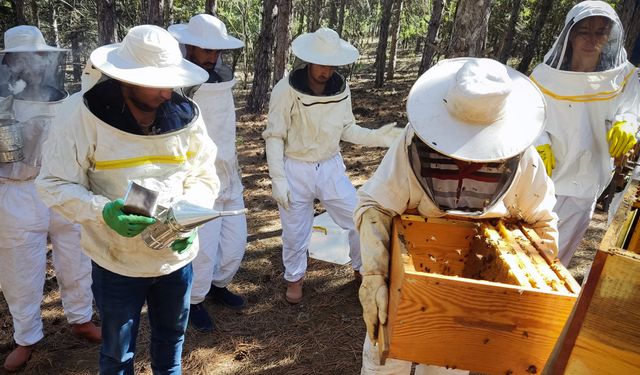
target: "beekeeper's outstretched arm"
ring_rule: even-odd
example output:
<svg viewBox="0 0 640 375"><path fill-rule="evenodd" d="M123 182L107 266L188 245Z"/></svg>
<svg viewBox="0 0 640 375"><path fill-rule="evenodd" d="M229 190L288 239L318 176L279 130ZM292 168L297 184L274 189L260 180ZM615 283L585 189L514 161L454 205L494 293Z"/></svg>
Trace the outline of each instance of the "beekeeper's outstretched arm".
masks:
<svg viewBox="0 0 640 375"><path fill-rule="evenodd" d="M396 127L396 123L395 122L383 125L383 126L377 129L370 129L364 128L356 124L355 118L351 110L344 114L344 125L341 139L348 142L361 145L375 147L390 147L393 142L402 132L403 128ZM349 92L348 103L347 108L352 108L351 97ZM346 90L349 91L347 86Z"/></svg>
<svg viewBox="0 0 640 375"><path fill-rule="evenodd" d="M291 113L293 106L293 99L290 95L286 78L280 81L272 90L269 106L268 121L266 130L262 134L266 144L266 153L270 177L272 184L272 195L276 202L285 209L289 209L290 199L290 192L284 166L284 155L285 141L288 130L291 124Z"/></svg>

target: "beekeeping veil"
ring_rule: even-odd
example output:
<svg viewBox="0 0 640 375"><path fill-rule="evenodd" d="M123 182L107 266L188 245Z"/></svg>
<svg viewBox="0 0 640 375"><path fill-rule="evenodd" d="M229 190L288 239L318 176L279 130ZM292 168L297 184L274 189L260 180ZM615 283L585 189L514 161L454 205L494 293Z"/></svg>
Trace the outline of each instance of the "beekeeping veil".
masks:
<svg viewBox="0 0 640 375"><path fill-rule="evenodd" d="M4 34L4 50L0 51L1 64L0 65L0 96L14 95L16 99L42 102L59 101L67 95L64 89L64 70L67 49L59 48L47 45L42 34L38 28L33 26L21 25L7 30Z"/></svg>
<svg viewBox="0 0 640 375"><path fill-rule="evenodd" d="M499 201L511 185L522 154L539 135L545 123L545 104L541 93L526 76L494 60L474 58L457 58L441 62L423 74L413 86L407 99L407 111L410 124L416 132L408 151L412 168L424 191L441 210L454 214L479 215Z"/></svg>
<svg viewBox="0 0 640 375"><path fill-rule="evenodd" d="M570 65L571 53L571 45L569 41L572 31L577 23L588 18L597 16L604 17L610 21L608 40L601 50L600 61L595 71L605 71L617 67L626 62L626 53L624 49L624 32L620 20L615 11L609 4L601 1L584 1L574 6L568 13L565 20L565 26L551 49L544 57L544 62L552 68L563 70L567 70Z"/></svg>

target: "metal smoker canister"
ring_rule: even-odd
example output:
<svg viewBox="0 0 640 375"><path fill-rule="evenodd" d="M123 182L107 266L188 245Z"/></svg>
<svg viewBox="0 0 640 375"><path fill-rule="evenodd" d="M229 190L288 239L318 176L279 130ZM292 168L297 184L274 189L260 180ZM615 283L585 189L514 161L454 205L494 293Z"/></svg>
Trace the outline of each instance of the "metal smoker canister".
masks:
<svg viewBox="0 0 640 375"><path fill-rule="evenodd" d="M0 163L6 163L17 162L24 159L23 148L23 142L20 125L15 119L13 113L13 97L11 96L0 102Z"/></svg>
<svg viewBox="0 0 640 375"><path fill-rule="evenodd" d="M222 216L226 216L244 214L248 210L218 211L194 205L185 201L181 201L169 209L161 209L156 218L156 223L146 228L141 234L141 236L146 245L152 249L159 250L170 247L174 241L187 238L191 235L192 230L207 222Z"/></svg>

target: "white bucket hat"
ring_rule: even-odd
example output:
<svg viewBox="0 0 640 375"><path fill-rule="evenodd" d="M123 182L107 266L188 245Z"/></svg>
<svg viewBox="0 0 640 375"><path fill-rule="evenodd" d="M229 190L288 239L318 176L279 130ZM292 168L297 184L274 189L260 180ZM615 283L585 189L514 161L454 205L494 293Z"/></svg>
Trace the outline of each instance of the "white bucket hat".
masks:
<svg viewBox="0 0 640 375"><path fill-rule="evenodd" d="M546 117L546 109L543 97L538 88L523 74L494 60L482 58L459 58L442 61L422 75L413 86L408 96L407 105L408 118L417 135L430 147L441 153L460 160L478 162L502 160L518 155L531 145L543 129Z"/></svg>
<svg viewBox="0 0 640 375"><path fill-rule="evenodd" d="M339 66L351 64L358 59L359 53L356 48L346 41L341 39L337 33L331 29L322 27L313 33L304 33L292 41L292 50L295 56L304 61L315 64L331 66Z"/></svg>
<svg viewBox="0 0 640 375"><path fill-rule="evenodd" d="M20 25L6 30L4 34L4 43L5 49L0 52L1 53L26 52L59 52L68 51L70 50L47 45L41 32L36 26Z"/></svg>
<svg viewBox="0 0 640 375"><path fill-rule="evenodd" d="M182 58L178 42L165 30L155 25L142 25L131 28L121 43L112 44L100 47L92 52L90 58L94 67L108 76L121 81L141 86L160 88L171 88L193 86L203 83L208 79L208 73L196 65Z"/></svg>
<svg viewBox="0 0 640 375"><path fill-rule="evenodd" d="M244 42L232 36L228 35L226 27L224 23L216 17L208 14L201 14L191 17L188 24L177 24L169 26L168 31L182 44L196 46L205 49L223 50L228 49L235 49L244 47Z"/></svg>

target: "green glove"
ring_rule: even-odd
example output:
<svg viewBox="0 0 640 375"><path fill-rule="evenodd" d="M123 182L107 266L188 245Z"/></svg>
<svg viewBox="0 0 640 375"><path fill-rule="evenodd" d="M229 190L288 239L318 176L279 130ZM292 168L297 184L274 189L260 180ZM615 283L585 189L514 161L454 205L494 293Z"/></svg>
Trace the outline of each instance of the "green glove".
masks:
<svg viewBox="0 0 640 375"><path fill-rule="evenodd" d="M618 158L626 154L636 143L635 131L634 127L626 121L619 121L614 123L611 129L607 133L607 140L609 143L609 152L612 157Z"/></svg>
<svg viewBox="0 0 640 375"><path fill-rule="evenodd" d="M102 215L105 222L108 226L120 235L124 237L134 237L143 231L148 226L157 222L154 218L143 216L126 214L121 210L124 204L123 199L117 199L106 204L102 211Z"/></svg>
<svg viewBox="0 0 640 375"><path fill-rule="evenodd" d="M552 171L555 167L555 158L550 144L544 144L535 147L539 154L543 162L547 175L550 176L552 175Z"/></svg>
<svg viewBox="0 0 640 375"><path fill-rule="evenodd" d="M179 254L181 254L189 248L193 243L195 239L197 231L196 233L195 229L188 238L183 239L174 241L171 246L172 250L178 253Z"/></svg>

